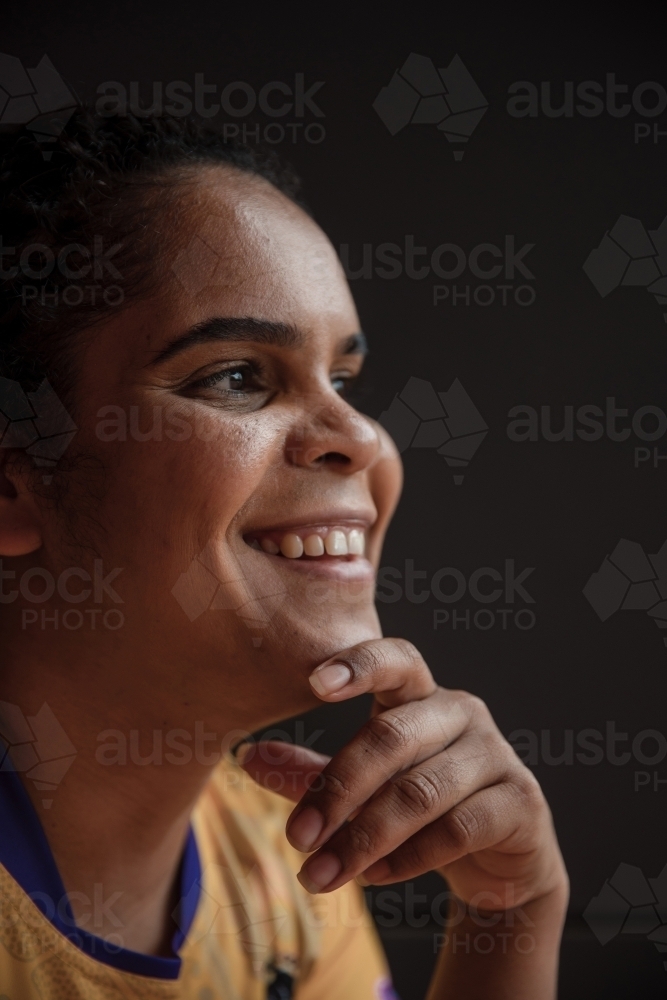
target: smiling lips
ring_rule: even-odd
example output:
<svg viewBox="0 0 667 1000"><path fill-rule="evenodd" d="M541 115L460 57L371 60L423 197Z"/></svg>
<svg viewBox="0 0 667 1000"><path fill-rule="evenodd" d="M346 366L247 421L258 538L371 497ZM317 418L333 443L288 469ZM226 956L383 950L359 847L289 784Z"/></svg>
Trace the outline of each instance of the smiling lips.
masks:
<svg viewBox="0 0 667 1000"><path fill-rule="evenodd" d="M316 559L326 555L332 557L364 556L365 540L364 532L358 528L332 527L298 529L284 532L276 531L254 533L246 539L253 548L260 549L271 555L280 555L290 559L299 559L304 557Z"/></svg>

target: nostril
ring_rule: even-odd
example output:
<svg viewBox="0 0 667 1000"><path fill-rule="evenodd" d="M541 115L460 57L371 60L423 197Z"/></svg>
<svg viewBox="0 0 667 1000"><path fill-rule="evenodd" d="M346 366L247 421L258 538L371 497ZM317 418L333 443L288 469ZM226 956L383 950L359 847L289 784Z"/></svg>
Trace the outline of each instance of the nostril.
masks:
<svg viewBox="0 0 667 1000"><path fill-rule="evenodd" d="M350 464L351 460L350 457L338 452L327 452L317 460L318 464L326 463L343 464Z"/></svg>

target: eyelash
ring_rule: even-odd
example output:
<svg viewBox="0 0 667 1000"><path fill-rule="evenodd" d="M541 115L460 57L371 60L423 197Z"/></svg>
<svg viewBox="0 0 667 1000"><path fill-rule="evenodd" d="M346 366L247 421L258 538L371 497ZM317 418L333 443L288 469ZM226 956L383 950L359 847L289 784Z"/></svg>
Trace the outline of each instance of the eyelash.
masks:
<svg viewBox="0 0 667 1000"><path fill-rule="evenodd" d="M248 364L236 364L217 371L203 378L190 383L189 389L204 389L217 388L223 379L233 373L238 372L255 377L258 373L254 367ZM231 395L235 395L243 390L228 389L223 391Z"/></svg>
<svg viewBox="0 0 667 1000"><path fill-rule="evenodd" d="M238 398L249 391L260 391L261 387L234 389L223 389L219 387L223 379L233 373L239 372L252 378L259 378L262 374L258 366L247 363L236 363L190 383L186 388L191 391L215 389L222 394L232 397ZM341 396L346 396L359 376L349 373L341 373L332 373L331 377L332 383L339 382L343 383L341 390L337 390Z"/></svg>

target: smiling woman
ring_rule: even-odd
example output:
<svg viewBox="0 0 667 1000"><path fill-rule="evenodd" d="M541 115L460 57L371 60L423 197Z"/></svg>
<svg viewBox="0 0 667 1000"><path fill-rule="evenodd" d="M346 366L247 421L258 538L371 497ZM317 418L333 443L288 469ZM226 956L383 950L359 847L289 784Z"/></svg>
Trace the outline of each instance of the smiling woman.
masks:
<svg viewBox="0 0 667 1000"><path fill-rule="evenodd" d="M435 869L444 875L457 901L458 934L484 934L484 948L462 950L450 934L431 987L430 997L554 997L558 946L568 886L546 802L476 697L438 687L417 651L403 639L382 639L374 602L374 581L384 535L401 490L397 449L378 425L352 408L346 396L363 363L366 345L342 270L330 242L294 198L294 185L275 167L186 119L98 117L76 112L45 161L34 138L21 132L7 141L0 179L5 212L3 243L14 257L5 263L0 334L0 407L12 421L0 452L0 567L3 650L0 730L11 747L0 775L0 831L0 984L11 997L71 996L252 997L351 1000L393 996L385 962L357 884L389 884ZM372 691L373 716L331 761L304 747L253 743L249 733L325 702L342 701ZM37 399L46 378L76 424L77 433L57 463L34 459L34 433L52 439L60 402L36 414L16 402Z"/></svg>

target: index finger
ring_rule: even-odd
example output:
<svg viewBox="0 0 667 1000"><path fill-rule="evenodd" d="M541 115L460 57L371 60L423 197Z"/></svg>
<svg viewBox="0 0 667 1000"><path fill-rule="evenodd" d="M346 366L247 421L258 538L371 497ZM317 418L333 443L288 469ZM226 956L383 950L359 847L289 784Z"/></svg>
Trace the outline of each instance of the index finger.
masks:
<svg viewBox="0 0 667 1000"><path fill-rule="evenodd" d="M408 641L400 638L385 638L360 643L337 654L316 668L309 678L311 686L319 698L332 702L345 700L371 691L381 708L389 708L428 697L436 691L437 686L429 669L418 650Z"/></svg>
<svg viewBox="0 0 667 1000"><path fill-rule="evenodd" d="M327 839L388 781L408 768L439 752L460 735L469 722L468 714L457 693L438 688L422 658L412 646L403 640L381 640L360 644L346 651L316 670L316 677L330 668L335 689L327 700L341 700L370 690L375 694L379 709L346 746L338 752L322 773L318 787L306 793L288 821L287 834L292 844L302 851L313 850Z"/></svg>

